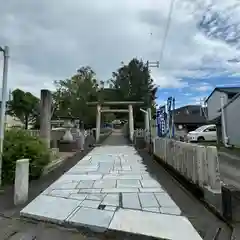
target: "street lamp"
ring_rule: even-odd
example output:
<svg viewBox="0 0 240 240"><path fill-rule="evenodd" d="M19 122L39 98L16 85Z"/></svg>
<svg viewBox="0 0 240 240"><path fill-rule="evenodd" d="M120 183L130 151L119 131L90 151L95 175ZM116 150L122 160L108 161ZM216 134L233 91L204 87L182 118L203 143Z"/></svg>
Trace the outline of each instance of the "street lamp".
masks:
<svg viewBox="0 0 240 240"><path fill-rule="evenodd" d="M7 79L8 67L9 51L9 47L7 46L3 47L5 48L0 47L0 51L3 52L4 61L3 68L3 73L2 92L1 106L0 115L0 187L2 184L2 162L3 144L4 137L5 119L6 106L7 96Z"/></svg>

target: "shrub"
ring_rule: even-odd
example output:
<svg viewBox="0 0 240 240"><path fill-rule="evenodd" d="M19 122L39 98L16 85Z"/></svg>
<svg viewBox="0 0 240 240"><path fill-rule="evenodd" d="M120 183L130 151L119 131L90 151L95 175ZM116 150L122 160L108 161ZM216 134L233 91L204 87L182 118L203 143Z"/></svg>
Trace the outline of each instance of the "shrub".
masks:
<svg viewBox="0 0 240 240"><path fill-rule="evenodd" d="M43 170L44 166L48 164L50 160L50 154L45 144L41 141L39 137L33 137L28 134L26 130L11 129L5 132L5 136L3 148L3 162L2 169L3 177L3 183L13 183L15 174L16 161L20 159L26 158L30 160L30 180L38 178L41 174Z"/></svg>

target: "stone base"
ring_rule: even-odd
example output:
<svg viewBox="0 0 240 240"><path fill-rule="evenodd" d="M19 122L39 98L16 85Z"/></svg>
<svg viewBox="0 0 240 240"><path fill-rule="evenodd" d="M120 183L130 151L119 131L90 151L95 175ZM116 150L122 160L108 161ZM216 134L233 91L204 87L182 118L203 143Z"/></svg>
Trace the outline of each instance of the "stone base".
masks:
<svg viewBox="0 0 240 240"><path fill-rule="evenodd" d="M233 223L239 223L240 221L240 190L239 190L233 186L225 185L223 186L222 187L222 205L223 217L229 221Z"/></svg>
<svg viewBox="0 0 240 240"><path fill-rule="evenodd" d="M206 187L203 188L204 194L204 199L207 204L215 209L218 213L222 215L222 195L221 191L212 190L212 189L206 186Z"/></svg>
<svg viewBox="0 0 240 240"><path fill-rule="evenodd" d="M78 146L77 141L70 141L60 140L58 145L59 151L60 152L75 152L77 150Z"/></svg>
<svg viewBox="0 0 240 240"><path fill-rule="evenodd" d="M142 149L146 148L146 145L144 137L136 137L134 141L135 145L137 149Z"/></svg>
<svg viewBox="0 0 240 240"><path fill-rule="evenodd" d="M51 156L54 158L58 156L59 150L58 148L51 148Z"/></svg>

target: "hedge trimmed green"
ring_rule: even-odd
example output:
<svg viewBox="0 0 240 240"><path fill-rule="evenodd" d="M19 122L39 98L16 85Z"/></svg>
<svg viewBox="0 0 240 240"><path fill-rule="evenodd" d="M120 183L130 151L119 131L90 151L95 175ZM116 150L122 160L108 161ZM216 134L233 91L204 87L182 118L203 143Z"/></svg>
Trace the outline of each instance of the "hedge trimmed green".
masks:
<svg viewBox="0 0 240 240"><path fill-rule="evenodd" d="M13 129L5 131L5 136L3 150L3 157L2 174L3 184L9 184L14 182L15 171L16 161L20 159L26 158L30 160L30 180L39 178L42 172L44 167L49 163L50 159L50 153L47 148L45 144L43 143L39 137L34 137L30 136L26 130Z"/></svg>

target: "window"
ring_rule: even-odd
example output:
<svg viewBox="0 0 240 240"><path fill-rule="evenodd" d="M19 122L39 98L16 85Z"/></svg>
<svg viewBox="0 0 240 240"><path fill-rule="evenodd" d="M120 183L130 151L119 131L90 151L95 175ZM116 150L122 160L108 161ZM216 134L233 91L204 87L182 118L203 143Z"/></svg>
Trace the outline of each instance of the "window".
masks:
<svg viewBox="0 0 240 240"><path fill-rule="evenodd" d="M204 132L215 132L216 131L216 127L210 127L206 129L205 128Z"/></svg>
<svg viewBox="0 0 240 240"><path fill-rule="evenodd" d="M200 109L195 109L197 110L192 110L192 114L200 114Z"/></svg>

